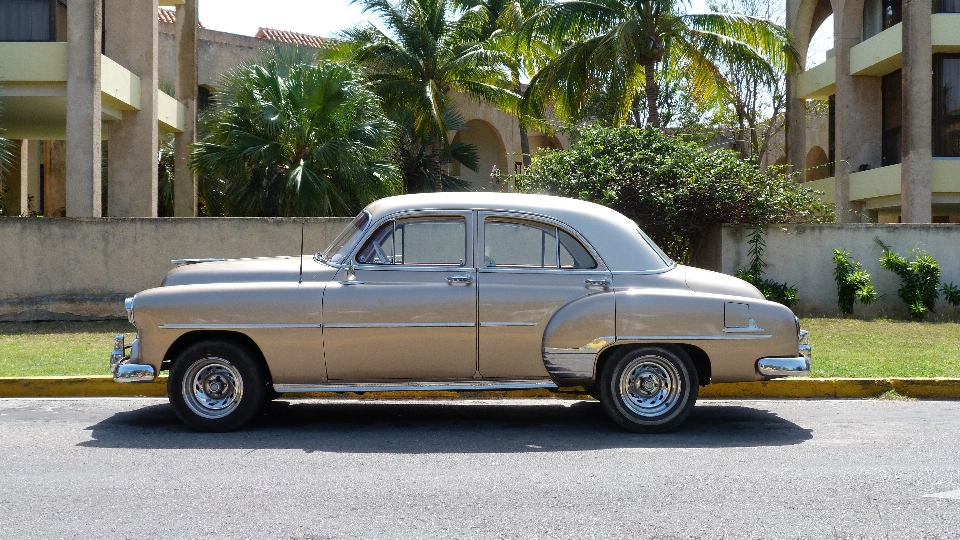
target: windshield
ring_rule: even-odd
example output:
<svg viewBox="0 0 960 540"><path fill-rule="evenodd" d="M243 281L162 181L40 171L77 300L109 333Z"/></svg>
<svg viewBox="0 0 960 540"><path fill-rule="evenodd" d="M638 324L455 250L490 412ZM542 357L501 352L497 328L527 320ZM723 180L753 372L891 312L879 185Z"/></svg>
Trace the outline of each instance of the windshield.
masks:
<svg viewBox="0 0 960 540"><path fill-rule="evenodd" d="M318 257L324 261L330 263L340 263L347 255L348 250L356 243L364 232L370 222L370 216L365 210L358 215L354 219L336 238L324 251L318 253Z"/></svg>

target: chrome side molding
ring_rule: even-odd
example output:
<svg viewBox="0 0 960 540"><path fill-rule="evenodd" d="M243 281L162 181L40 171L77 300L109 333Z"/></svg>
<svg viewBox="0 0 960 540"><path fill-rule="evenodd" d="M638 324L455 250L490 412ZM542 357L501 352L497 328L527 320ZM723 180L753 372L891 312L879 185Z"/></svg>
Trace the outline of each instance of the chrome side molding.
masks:
<svg viewBox="0 0 960 540"><path fill-rule="evenodd" d="M273 384L274 391L282 393L334 392L338 393L357 392L392 392L415 391L480 391L503 390L542 389L554 390L560 387L552 381L544 379L532 380L463 380L441 381L408 381L361 383L343 382L337 382L314 384Z"/></svg>

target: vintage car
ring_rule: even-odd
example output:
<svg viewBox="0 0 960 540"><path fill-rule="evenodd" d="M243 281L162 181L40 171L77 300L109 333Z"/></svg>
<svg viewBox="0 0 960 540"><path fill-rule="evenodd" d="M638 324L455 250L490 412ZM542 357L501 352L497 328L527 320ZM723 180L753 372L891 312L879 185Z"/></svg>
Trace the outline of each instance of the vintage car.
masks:
<svg viewBox="0 0 960 540"><path fill-rule="evenodd" d="M139 334L129 347L117 336L110 367L117 382L149 381L169 369L168 396L177 415L193 430L222 431L237 429L257 415L265 401L285 393L453 390L458 391L584 387L620 427L639 432L664 431L680 424L693 408L700 386L715 382L750 381L809 374L810 348L794 314L785 306L765 300L754 286L731 276L675 264L631 220L611 209L588 202L548 196L493 193L441 193L391 197L374 202L361 212L326 249L315 255L240 260L188 260L165 277L161 285L126 299L126 309Z"/></svg>

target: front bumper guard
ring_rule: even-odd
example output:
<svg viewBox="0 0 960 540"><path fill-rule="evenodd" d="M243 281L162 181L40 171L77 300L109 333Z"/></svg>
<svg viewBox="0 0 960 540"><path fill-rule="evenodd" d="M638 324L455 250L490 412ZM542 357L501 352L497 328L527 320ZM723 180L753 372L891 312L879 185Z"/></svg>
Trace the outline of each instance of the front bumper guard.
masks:
<svg viewBox="0 0 960 540"><path fill-rule="evenodd" d="M110 369L115 381L120 383L151 382L157 377L153 366L138 363L140 359L139 340L135 339L130 345L124 345L124 335L119 335L114 338L114 349L110 357ZM131 354L125 354L129 348Z"/></svg>
<svg viewBox="0 0 960 540"><path fill-rule="evenodd" d="M766 377L808 376L810 372L812 353L812 349L809 343L808 331L803 330L799 330L799 347L798 356L794 357L772 357L762 358L757 361L757 371L762 375Z"/></svg>

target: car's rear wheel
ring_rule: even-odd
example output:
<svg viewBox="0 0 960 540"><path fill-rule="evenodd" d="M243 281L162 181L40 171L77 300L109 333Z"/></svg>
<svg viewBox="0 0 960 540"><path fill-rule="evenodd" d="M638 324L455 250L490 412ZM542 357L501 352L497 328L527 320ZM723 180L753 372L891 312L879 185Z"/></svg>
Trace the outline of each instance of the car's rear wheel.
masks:
<svg viewBox="0 0 960 540"><path fill-rule="evenodd" d="M631 431L648 433L667 431L682 423L690 413L698 397L698 377L692 361L682 350L664 346L639 346L614 357L604 366L599 385L600 400L606 413L620 426Z"/></svg>
<svg viewBox="0 0 960 540"><path fill-rule="evenodd" d="M172 364L168 381L168 397L178 417L190 428L198 431L221 432L238 429L255 417L260 411L266 397L265 377L260 366L243 347L227 341L205 341L193 345L184 350Z"/></svg>

